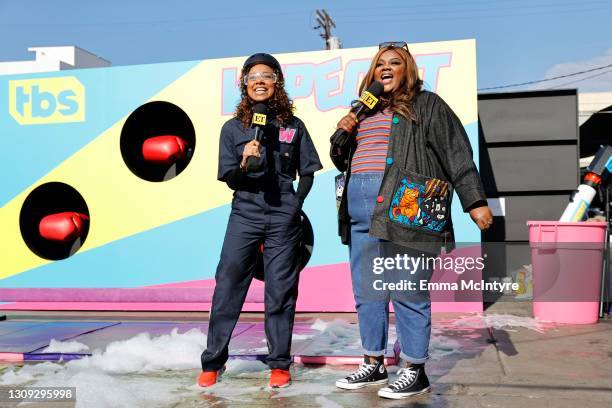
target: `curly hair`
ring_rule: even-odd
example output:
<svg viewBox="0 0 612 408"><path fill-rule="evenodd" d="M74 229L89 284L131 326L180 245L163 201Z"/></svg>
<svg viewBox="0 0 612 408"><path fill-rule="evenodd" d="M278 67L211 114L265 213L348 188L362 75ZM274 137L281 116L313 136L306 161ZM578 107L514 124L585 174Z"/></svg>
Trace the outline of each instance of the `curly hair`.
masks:
<svg viewBox="0 0 612 408"><path fill-rule="evenodd" d="M410 52L404 48L396 47L386 47L378 50L371 63L370 67L361 84L359 90L360 94L369 87L374 80L376 66L381 55L388 50L393 50L398 54L404 63L406 68L404 77L399 88L394 91L389 95L384 95L380 97L380 109L388 109L395 113L399 114L406 118L414 121L418 121L413 105L416 98L421 91L423 82L418 76L418 68L414 59Z"/></svg>
<svg viewBox="0 0 612 408"><path fill-rule="evenodd" d="M274 92L272 96L267 102L269 113L274 115L281 125L290 121L293 116L294 107L293 102L289 97L284 88L284 77L281 71L274 69L274 72L277 76L277 80L274 86ZM253 114L253 107L256 103L248 96L247 87L244 82L244 78L248 73L251 67L242 70L240 79L241 99L236 108L234 116L240 120L245 128L250 127Z"/></svg>

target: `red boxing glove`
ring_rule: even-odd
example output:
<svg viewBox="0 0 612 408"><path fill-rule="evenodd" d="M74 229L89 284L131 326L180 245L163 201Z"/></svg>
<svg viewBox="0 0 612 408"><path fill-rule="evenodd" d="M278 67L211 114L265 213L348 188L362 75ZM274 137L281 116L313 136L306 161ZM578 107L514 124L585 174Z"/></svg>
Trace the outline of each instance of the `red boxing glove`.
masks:
<svg viewBox="0 0 612 408"><path fill-rule="evenodd" d="M177 161L185 158L187 151L188 143L180 137L172 135L164 135L149 138L144 141L142 148L143 157L146 161L158 164L170 165Z"/></svg>
<svg viewBox="0 0 612 408"><path fill-rule="evenodd" d="M89 220L88 216L84 214L75 212L63 212L61 213L51 214L42 218L39 224L39 232L42 237L48 240L54 241L67 242L81 236L84 229L85 222Z"/></svg>

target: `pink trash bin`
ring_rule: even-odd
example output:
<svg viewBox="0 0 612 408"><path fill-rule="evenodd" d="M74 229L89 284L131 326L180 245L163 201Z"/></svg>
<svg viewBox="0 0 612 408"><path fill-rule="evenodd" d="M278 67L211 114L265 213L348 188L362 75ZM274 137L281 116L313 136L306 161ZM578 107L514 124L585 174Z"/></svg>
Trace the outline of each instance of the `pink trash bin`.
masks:
<svg viewBox="0 0 612 408"><path fill-rule="evenodd" d="M546 221L528 221L532 261L533 283L533 317L548 321L570 324L592 324L597 322L598 318L601 282L602 262L605 240L606 222L568 222Z"/></svg>

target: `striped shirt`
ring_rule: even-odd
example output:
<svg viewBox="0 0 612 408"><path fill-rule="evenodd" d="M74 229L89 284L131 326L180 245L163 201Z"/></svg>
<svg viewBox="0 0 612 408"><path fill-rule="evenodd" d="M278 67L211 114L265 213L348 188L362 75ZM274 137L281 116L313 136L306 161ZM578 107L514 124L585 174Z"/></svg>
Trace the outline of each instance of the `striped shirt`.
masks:
<svg viewBox="0 0 612 408"><path fill-rule="evenodd" d="M352 159L351 166L351 173L380 172L384 172L385 168L392 118L392 112L382 111L368 117L361 121L356 138L357 142L357 147Z"/></svg>

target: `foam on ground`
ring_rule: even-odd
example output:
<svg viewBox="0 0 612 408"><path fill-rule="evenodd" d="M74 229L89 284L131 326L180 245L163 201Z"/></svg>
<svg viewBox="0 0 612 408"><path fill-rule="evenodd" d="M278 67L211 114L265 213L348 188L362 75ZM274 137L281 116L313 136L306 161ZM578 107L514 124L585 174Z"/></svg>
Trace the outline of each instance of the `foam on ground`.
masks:
<svg viewBox="0 0 612 408"><path fill-rule="evenodd" d="M162 407L193 402L193 406L201 404L203 400L211 405L227 402L248 403L301 395L312 395L313 402L324 407L336 408L338 404L325 396L336 393L335 380L345 377L355 367L311 367L295 364L292 369L293 386L279 390L268 390L267 385L270 372L260 361L229 360L222 382L210 388L203 389L194 384L200 369L200 355L206 345L206 335L196 328L180 334L176 328L169 334L153 337L148 333L142 333L130 339L111 343L103 350L93 350L91 357L61 363L27 363L22 367L7 369L0 377L0 385L38 387L67 386L77 388L77 407ZM460 343L444 334L445 329L469 331L473 328L496 327L524 327L534 330L542 330L542 323L533 319L507 315L475 315L463 317L452 322L433 326L430 351L432 359L440 359L460 351ZM337 319L326 322L317 319L311 327L318 332L315 339L320 352L332 355L338 350L359 345L360 341L358 325ZM58 352L83 350L79 342L52 342L47 350Z"/></svg>
<svg viewBox="0 0 612 408"><path fill-rule="evenodd" d="M342 353L347 349L357 349L361 350L361 343L358 324L351 324L343 319L337 319L327 322L317 319L310 328L321 332L316 339L317 355L333 356Z"/></svg>
<svg viewBox="0 0 612 408"><path fill-rule="evenodd" d="M323 396L319 396L315 398L315 401L323 408L342 408L343 406Z"/></svg>
<svg viewBox="0 0 612 408"><path fill-rule="evenodd" d="M462 328L486 328L488 327L496 329L517 328L524 328L542 333L547 329L554 327L554 324L530 317L517 316L506 314L487 314L483 315L463 316L462 317L452 322L451 326ZM513 332L517 330L509 330Z"/></svg>
<svg viewBox="0 0 612 408"><path fill-rule="evenodd" d="M42 351L42 353L83 353L89 350L89 348L87 345L80 343L76 341L68 341L64 342L53 339L51 339L49 346Z"/></svg>
<svg viewBox="0 0 612 408"><path fill-rule="evenodd" d="M48 363L29 364L6 371L0 378L0 385L18 385L32 387L44 387L61 386L77 388L77 407L95 408L102 407L164 407L178 402L191 392L189 388L194 384L200 365L200 356L206 345L206 337L198 328L179 334L176 328L169 334L153 337L148 333L142 333L128 340L110 343L104 351L94 350L92 356L62 364Z"/></svg>

